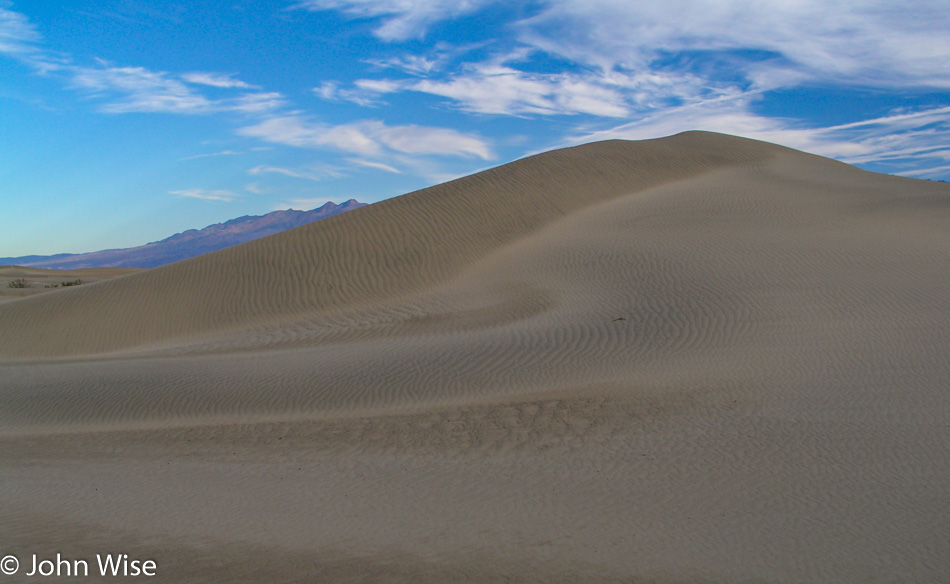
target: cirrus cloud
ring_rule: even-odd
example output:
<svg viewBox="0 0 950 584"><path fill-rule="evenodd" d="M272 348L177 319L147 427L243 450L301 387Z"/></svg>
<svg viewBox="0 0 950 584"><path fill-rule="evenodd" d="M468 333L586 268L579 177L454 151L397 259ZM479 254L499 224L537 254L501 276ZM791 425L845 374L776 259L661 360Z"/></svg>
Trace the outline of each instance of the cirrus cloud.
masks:
<svg viewBox="0 0 950 584"><path fill-rule="evenodd" d="M14 55L32 52L36 50L35 44L42 39L35 27L26 16L0 6L0 52Z"/></svg>
<svg viewBox="0 0 950 584"><path fill-rule="evenodd" d="M388 41L400 41L424 36L427 30L431 25L482 9L497 0L304 0L296 6L313 11L338 10L352 18L381 19L382 23L374 30L374 34L381 39Z"/></svg>
<svg viewBox="0 0 950 584"><path fill-rule="evenodd" d="M950 34L950 10L945 0L921 0L910 6L885 0L830 4L820 0L760 0L756 2L711 0L671 0L663 2L630 2L626 0L560 0L548 2L541 13L518 24L522 43L609 71L614 68L641 69L654 66L657 58L679 53L757 51L766 53L750 60L748 55L736 56L730 65L754 75L763 58L775 61L765 68L790 67L804 77L862 84L890 86L909 83L941 87L950 87Z"/></svg>
<svg viewBox="0 0 950 584"><path fill-rule="evenodd" d="M203 85L220 88L235 88L252 89L256 87L237 79L233 78L233 74L227 74L208 72L192 72L181 75L182 78L189 83Z"/></svg>
<svg viewBox="0 0 950 584"><path fill-rule="evenodd" d="M71 85L75 88L87 91L91 96L107 100L100 110L106 113L156 113L205 114L226 111L252 113L272 110L284 105L283 95L276 92L248 92L233 98L213 99L207 97L168 73L152 71L143 67L115 67L104 61L98 60L99 67L75 67L71 69Z"/></svg>
<svg viewBox="0 0 950 584"><path fill-rule="evenodd" d="M183 197L210 201L227 202L232 201L240 196L232 191L226 190L187 189L170 191L170 194L174 194Z"/></svg>
<svg viewBox="0 0 950 584"><path fill-rule="evenodd" d="M330 148L363 155L380 155L388 151L396 153L447 156L475 157L487 160L495 156L485 140L477 136L465 134L453 129L413 125L389 126L381 121L372 120L338 125L328 125L312 123L297 115L271 117L261 123L239 129L238 133L245 136L255 137L269 142L307 148Z"/></svg>

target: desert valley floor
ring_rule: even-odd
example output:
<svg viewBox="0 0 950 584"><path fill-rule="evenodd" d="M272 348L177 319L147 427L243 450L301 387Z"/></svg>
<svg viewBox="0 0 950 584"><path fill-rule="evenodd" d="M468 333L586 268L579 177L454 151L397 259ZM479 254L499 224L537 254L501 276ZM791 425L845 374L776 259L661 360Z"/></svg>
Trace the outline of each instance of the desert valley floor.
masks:
<svg viewBox="0 0 950 584"><path fill-rule="evenodd" d="M101 581L94 567L95 554L118 553L155 560L160 582L384 582L875 583L950 582L950 185L882 175L770 144L712 133L692 132L643 142L608 141L553 151L191 260L0 303L0 555L90 559L90 582ZM33 582L21 572L0 582Z"/></svg>

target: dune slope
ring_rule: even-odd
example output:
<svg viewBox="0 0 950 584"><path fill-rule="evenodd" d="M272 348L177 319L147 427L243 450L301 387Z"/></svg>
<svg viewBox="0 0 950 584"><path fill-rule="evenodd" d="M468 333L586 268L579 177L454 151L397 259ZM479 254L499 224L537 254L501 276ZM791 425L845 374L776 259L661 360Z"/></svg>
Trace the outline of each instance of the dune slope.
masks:
<svg viewBox="0 0 950 584"><path fill-rule="evenodd" d="M771 157L771 149L765 145L698 134L641 143L607 142L543 154L339 216L216 253L209 254L69 296L49 297L2 307L0 325L14 327L27 323L36 334L34 342L0 340L0 357L47 357L108 352L253 324L272 319L382 301L437 283L459 272L489 252L524 237L577 210L671 180L697 175L714 168L752 163ZM66 328L73 331L70 335L57 334Z"/></svg>
<svg viewBox="0 0 950 584"><path fill-rule="evenodd" d="M134 268L91 268L68 271L27 267L15 265L0 265L0 302L7 301L75 286L77 283L86 284L130 274L140 271Z"/></svg>
<svg viewBox="0 0 950 584"><path fill-rule="evenodd" d="M647 142L602 142L551 152L213 254L117 279L0 304L0 550L86 555L115 546L158 559L166 581L469 582L934 582L950 580L950 393L950 189L944 184L879 175L770 144L695 131Z"/></svg>

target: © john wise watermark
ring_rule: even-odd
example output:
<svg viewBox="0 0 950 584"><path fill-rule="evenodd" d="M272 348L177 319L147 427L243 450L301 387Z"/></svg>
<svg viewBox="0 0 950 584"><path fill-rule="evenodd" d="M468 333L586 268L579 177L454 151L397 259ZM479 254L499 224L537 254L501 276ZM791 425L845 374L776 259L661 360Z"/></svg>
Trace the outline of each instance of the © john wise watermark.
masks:
<svg viewBox="0 0 950 584"><path fill-rule="evenodd" d="M54 558L43 558L35 554L29 554L22 566L18 556L7 555L0 559L0 571L4 575L13 575L18 574L29 577L84 577L93 574L106 577L121 577L156 576L158 567L156 561L149 559L137 559L123 553L95 554L95 560L85 559L68 559L57 553Z"/></svg>

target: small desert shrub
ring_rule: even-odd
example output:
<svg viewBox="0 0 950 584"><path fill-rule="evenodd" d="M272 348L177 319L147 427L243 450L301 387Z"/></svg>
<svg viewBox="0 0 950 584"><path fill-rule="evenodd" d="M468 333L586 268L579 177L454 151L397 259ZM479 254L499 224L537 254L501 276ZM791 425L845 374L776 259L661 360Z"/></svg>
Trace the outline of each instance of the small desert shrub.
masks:
<svg viewBox="0 0 950 584"><path fill-rule="evenodd" d="M32 287L28 281L23 278L19 278L8 282L7 287L10 288L15 288L19 289Z"/></svg>
<svg viewBox="0 0 950 584"><path fill-rule="evenodd" d="M45 285L45 288L53 288L73 286L77 286L87 283L79 279L72 281L67 281L61 282L57 284L53 284Z"/></svg>

